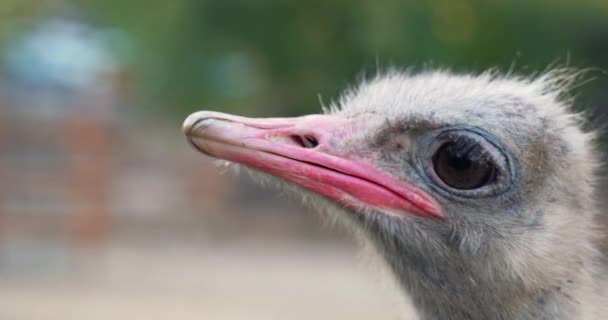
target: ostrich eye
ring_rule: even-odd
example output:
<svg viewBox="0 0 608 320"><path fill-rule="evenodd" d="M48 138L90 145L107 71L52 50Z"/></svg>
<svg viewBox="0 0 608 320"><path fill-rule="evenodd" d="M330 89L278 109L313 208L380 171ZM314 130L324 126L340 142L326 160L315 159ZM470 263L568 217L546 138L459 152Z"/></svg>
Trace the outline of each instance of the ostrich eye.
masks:
<svg viewBox="0 0 608 320"><path fill-rule="evenodd" d="M481 145L474 142L466 142L462 141L450 141L443 144L437 151L433 157L433 167L436 174L445 184L452 188L462 190L467 190L478 189L495 181L497 176L497 170L491 159L485 156Z"/></svg>
<svg viewBox="0 0 608 320"><path fill-rule="evenodd" d="M496 194L508 186L510 179L510 172L507 158L499 148L481 135L474 132L463 130L449 130L434 136L424 163L427 174L441 188L452 193L464 196L479 196Z"/></svg>

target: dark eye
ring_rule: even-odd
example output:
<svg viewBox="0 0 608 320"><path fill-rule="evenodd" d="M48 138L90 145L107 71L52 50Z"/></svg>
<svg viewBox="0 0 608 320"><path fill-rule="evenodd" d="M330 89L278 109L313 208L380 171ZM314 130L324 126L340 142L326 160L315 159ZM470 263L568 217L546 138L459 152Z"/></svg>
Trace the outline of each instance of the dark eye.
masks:
<svg viewBox="0 0 608 320"><path fill-rule="evenodd" d="M428 151L422 161L427 175L434 181L436 185L453 194L468 197L475 197L496 195L507 189L511 183L511 171L507 155L492 140L477 132L466 130L449 130L432 136L431 141L427 140L426 147Z"/></svg>
<svg viewBox="0 0 608 320"><path fill-rule="evenodd" d="M485 156L481 146L473 141L450 141L443 144L436 152L433 157L433 167L436 174L445 184L452 188L462 190L468 190L477 189L487 185L496 180L497 174L497 170L490 158Z"/></svg>

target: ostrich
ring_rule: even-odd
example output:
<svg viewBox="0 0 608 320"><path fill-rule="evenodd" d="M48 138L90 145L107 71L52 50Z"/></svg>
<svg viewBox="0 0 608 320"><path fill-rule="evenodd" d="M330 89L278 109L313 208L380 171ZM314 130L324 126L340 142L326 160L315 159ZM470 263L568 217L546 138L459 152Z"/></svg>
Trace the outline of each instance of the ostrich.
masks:
<svg viewBox="0 0 608 320"><path fill-rule="evenodd" d="M409 295L421 319L608 319L608 281L602 272L602 258L594 244L599 237L594 219L598 211L592 196L598 165L598 155L593 147L594 134L583 131L582 117L570 111L571 101L565 93L577 76L565 70L554 70L531 78L487 72L477 75L459 75L447 71L407 72L389 72L366 81L346 93L321 114L290 118L249 118L208 111L193 112L184 122L183 129L191 145L202 153L243 165L266 177L272 177L299 193L317 208L338 216L364 235L384 260L402 289Z"/></svg>

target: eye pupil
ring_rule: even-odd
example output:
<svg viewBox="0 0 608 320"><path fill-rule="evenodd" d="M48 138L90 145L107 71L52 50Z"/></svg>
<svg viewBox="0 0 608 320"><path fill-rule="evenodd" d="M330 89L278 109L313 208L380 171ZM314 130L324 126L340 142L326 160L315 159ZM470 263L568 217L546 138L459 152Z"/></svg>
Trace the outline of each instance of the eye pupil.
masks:
<svg viewBox="0 0 608 320"><path fill-rule="evenodd" d="M459 170L465 170L470 168L471 166L471 160L465 157L457 155L455 155L450 159L450 163L454 169Z"/></svg>
<svg viewBox="0 0 608 320"><path fill-rule="evenodd" d="M466 190L478 189L492 182L496 177L496 169L492 162L484 157L482 147L474 142L470 141L465 143L447 142L439 148L433 157L433 164L436 175L447 185L455 189Z"/></svg>

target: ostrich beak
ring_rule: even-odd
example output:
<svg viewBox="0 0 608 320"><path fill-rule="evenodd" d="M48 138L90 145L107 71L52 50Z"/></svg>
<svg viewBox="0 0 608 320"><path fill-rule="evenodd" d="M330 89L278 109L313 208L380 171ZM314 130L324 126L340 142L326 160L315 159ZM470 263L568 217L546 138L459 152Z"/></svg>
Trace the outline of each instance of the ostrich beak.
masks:
<svg viewBox="0 0 608 320"><path fill-rule="evenodd" d="M191 114L183 123L183 130L190 144L199 151L210 156L242 164L278 177L306 188L354 210L365 208L373 208L395 215L413 214L421 216L442 218L438 204L427 194L408 183L393 178L370 163L335 150L333 146L348 138L353 129L365 124L365 117L346 118L335 115L313 115L291 118L248 118L216 112L202 111Z"/></svg>

